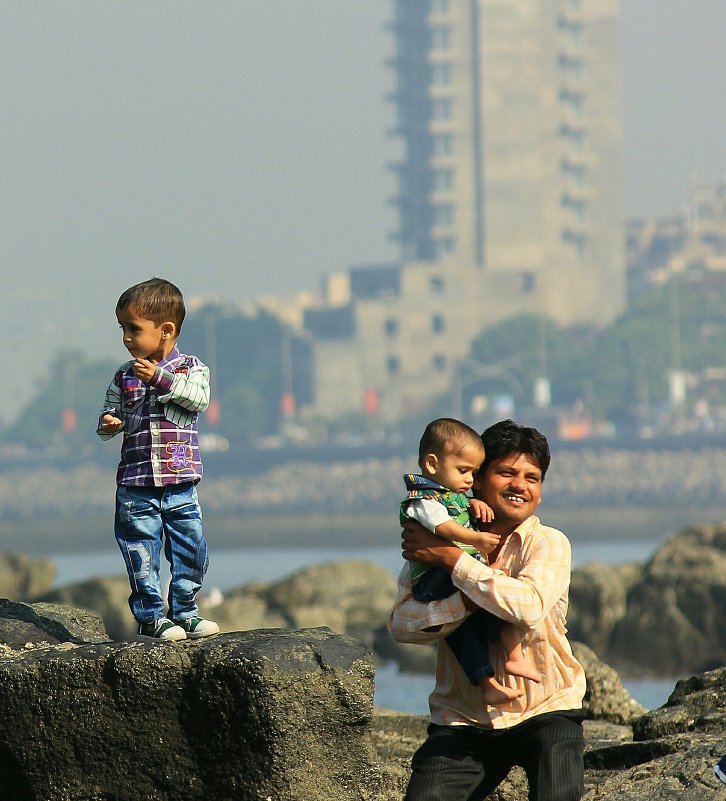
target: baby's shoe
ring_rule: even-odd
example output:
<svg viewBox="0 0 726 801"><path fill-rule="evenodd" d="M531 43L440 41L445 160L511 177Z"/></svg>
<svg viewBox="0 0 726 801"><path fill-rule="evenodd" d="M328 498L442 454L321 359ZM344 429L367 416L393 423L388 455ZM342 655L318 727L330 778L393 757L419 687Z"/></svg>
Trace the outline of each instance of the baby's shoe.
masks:
<svg viewBox="0 0 726 801"><path fill-rule="evenodd" d="M182 629L188 639L196 639L213 636L219 633L219 625L213 621L198 617L193 617L187 619L174 621L175 626Z"/></svg>

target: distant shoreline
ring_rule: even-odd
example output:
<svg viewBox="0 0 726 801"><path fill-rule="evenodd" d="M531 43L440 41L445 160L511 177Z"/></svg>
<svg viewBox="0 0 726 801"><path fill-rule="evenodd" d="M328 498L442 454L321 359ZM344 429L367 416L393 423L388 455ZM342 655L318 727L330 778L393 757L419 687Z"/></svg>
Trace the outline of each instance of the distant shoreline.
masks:
<svg viewBox="0 0 726 801"><path fill-rule="evenodd" d="M204 523L211 548L260 547L376 547L397 541L399 529L394 514L332 514L328 517L307 512L233 515L205 512ZM726 508L720 505L689 507L682 506L646 508L639 507L585 506L580 509L549 509L544 501L539 513L544 523L564 531L572 542L612 541L616 548L618 542L648 538L659 540L688 526L715 523L726 519ZM107 514L76 518L61 516L0 521L0 550L40 555L102 550L115 545L113 534L113 507Z"/></svg>

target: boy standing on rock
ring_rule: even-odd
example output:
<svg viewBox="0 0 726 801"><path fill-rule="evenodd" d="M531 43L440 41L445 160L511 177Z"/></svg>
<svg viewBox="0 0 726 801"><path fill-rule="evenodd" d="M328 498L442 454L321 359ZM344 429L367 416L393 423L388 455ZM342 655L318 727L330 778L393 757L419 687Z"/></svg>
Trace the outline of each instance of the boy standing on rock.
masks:
<svg viewBox="0 0 726 801"><path fill-rule="evenodd" d="M164 279L154 278L128 288L117 301L116 316L123 333L123 343L133 358L118 369L108 389L96 432L104 440L124 431L117 477L115 534L125 562L131 588L129 604L138 625L140 639L171 641L207 637L220 632L217 623L199 617L195 599L209 563L196 487L202 476L202 464L199 456L197 418L209 406L209 370L197 357L180 353L175 345L185 316L184 298L178 288ZM168 598L168 618L161 593L159 568L162 543L171 574Z"/></svg>
<svg viewBox="0 0 726 801"><path fill-rule="evenodd" d="M541 683L528 682L504 672L505 653L501 645L493 644L490 651L496 674L506 685L525 691L506 703L490 706L483 704L480 687L472 685L449 649L439 644L435 687L429 699L431 718L427 738L414 755L405 801L466 801L484 798L498 786L515 764L523 767L529 782L529 801L579 801L583 791L583 735L581 726L585 676L565 636L571 566L570 542L560 531L543 525L534 513L541 499L541 486L550 462L549 445L542 433L507 420L489 427L481 436L486 456L476 475L473 493L493 510L493 519L483 527L499 537L486 565L412 521L405 523L403 534L403 557L446 569L459 592L441 600L423 603L412 597L410 571L404 567L399 577L399 592L388 624L395 641L417 643L437 642L449 635L473 612L483 609L520 628L523 649L541 674Z"/></svg>

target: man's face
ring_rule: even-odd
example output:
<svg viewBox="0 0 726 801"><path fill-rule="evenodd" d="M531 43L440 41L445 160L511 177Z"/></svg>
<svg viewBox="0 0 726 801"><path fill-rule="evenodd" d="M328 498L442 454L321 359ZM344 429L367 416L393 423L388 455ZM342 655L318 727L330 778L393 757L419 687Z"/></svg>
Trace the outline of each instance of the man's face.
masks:
<svg viewBox="0 0 726 801"><path fill-rule="evenodd" d="M534 459L526 454L513 454L494 461L476 475L474 483L474 495L489 505L494 513L493 532L500 528L510 530L534 513L541 499L542 472Z"/></svg>

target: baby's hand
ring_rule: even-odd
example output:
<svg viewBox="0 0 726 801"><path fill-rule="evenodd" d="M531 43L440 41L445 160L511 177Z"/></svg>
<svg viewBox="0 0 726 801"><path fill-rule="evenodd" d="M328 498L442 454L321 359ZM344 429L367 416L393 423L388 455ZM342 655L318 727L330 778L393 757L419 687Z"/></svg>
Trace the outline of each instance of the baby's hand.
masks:
<svg viewBox="0 0 726 801"><path fill-rule="evenodd" d="M147 383L152 379L155 373L155 367L157 363L155 360L137 358L133 366L133 370L135 375L144 382Z"/></svg>
<svg viewBox="0 0 726 801"><path fill-rule="evenodd" d="M470 517L478 521L485 523L491 522L494 518L493 510L487 504L480 500L475 498L470 498L470 504L471 508Z"/></svg>
<svg viewBox="0 0 726 801"><path fill-rule="evenodd" d="M123 424L123 421L117 417L111 414L104 414L101 420L100 430L109 433L114 432L119 430Z"/></svg>
<svg viewBox="0 0 726 801"><path fill-rule="evenodd" d="M485 554L489 553L496 548L500 541L500 535L489 532L478 532L479 541L474 545L480 553Z"/></svg>

